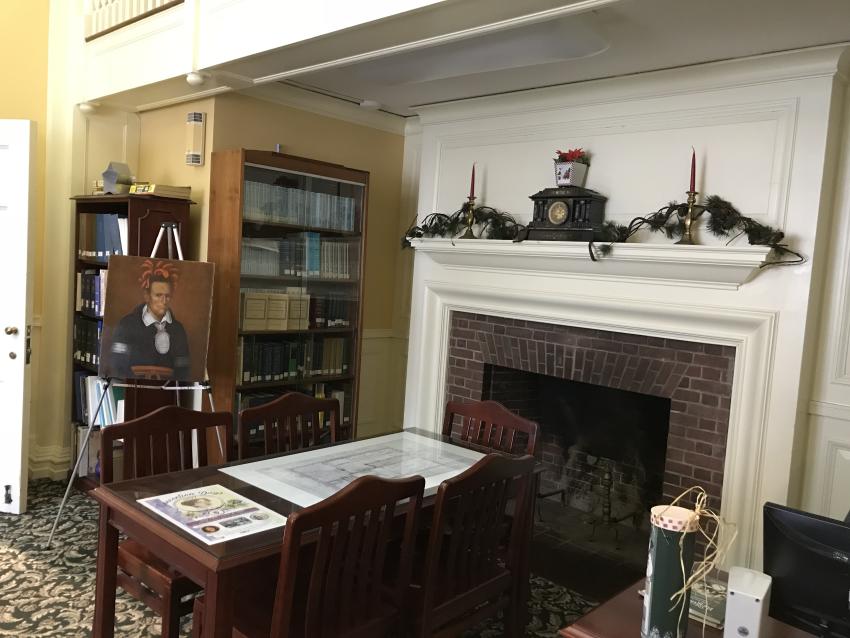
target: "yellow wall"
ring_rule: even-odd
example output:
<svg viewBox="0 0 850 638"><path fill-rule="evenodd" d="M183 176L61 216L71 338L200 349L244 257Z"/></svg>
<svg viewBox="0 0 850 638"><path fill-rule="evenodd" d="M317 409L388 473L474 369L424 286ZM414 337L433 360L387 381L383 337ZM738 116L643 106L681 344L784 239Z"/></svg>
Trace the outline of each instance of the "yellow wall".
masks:
<svg viewBox="0 0 850 638"><path fill-rule="evenodd" d="M188 239L187 258L206 259L206 229L209 194L210 160L214 123L215 99L209 98L146 112L140 114L140 130L139 161L136 177L140 180L180 186L192 186L192 200L197 203L190 208L191 229ZM192 111L203 112L207 115L204 165L198 167L185 165L186 114Z"/></svg>
<svg viewBox="0 0 850 638"><path fill-rule="evenodd" d="M273 151L276 143L281 144L281 152L335 163L370 172L370 185L367 221L364 308L364 329L390 329L392 325L396 259L400 251L397 233L403 162L404 137L399 135L236 94L216 97L213 151L239 147Z"/></svg>
<svg viewBox="0 0 850 638"><path fill-rule="evenodd" d="M25 119L35 121L37 132L35 218L35 246L33 284L34 315L40 316L42 309L44 202L45 142L47 108L48 10L48 0L3 0L0 4L0 88L0 119Z"/></svg>

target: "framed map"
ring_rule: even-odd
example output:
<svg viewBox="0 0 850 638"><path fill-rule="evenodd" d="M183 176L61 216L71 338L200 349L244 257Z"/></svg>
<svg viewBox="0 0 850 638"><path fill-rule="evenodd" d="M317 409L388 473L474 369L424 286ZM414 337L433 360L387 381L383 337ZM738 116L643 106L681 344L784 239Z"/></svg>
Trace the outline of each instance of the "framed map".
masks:
<svg viewBox="0 0 850 638"><path fill-rule="evenodd" d="M462 473L482 458L485 454L409 432L404 432L361 441L224 468L219 470L303 507L309 506L335 493L360 476L373 475L385 478L398 478L421 474L426 479L425 494L433 493L442 481Z"/></svg>

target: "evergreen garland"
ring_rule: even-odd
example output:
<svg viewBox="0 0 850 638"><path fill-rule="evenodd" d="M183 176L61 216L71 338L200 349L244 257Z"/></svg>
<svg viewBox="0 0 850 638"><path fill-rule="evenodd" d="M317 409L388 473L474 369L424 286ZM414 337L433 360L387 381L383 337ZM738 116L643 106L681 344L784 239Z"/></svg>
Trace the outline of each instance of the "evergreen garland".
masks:
<svg viewBox="0 0 850 638"><path fill-rule="evenodd" d="M415 225L415 220L402 239L402 248L411 247L410 240L415 238L430 237L442 237L455 238L466 229L466 210L462 208L453 214L433 213L425 217L419 225ZM480 226L478 238L491 239L515 239L520 231L526 227L517 222L510 213L498 211L490 206L480 206L473 209L475 224Z"/></svg>
<svg viewBox="0 0 850 638"><path fill-rule="evenodd" d="M728 244L742 234L746 235L750 244L769 246L775 251L779 259L766 262L761 266L800 264L807 260L804 256L788 248L787 244L783 244L784 236L783 232L744 216L729 202L715 195L706 198L705 203L695 216L695 221L705 212L709 213L708 230L717 237L730 237ZM614 243L624 243L639 230L645 227L652 232L664 232L669 239L680 238L683 233L684 224L683 217L688 209L688 204L672 202L650 215L635 217L627 226L610 221L603 224L601 235L606 244L596 246L592 240L588 246L590 257L593 261L598 261L596 250L602 256L610 255ZM793 256L793 259L782 259L786 256Z"/></svg>

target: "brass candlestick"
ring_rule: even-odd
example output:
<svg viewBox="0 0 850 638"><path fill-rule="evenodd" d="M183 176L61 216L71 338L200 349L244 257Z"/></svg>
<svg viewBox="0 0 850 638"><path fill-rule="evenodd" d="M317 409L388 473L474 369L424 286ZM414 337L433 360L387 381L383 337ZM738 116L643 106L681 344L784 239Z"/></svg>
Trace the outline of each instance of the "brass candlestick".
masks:
<svg viewBox="0 0 850 638"><path fill-rule="evenodd" d="M473 196L469 196L468 201L464 203L461 210L464 212L465 217L466 229L463 235L460 236L459 239L478 239L474 234L472 229L475 223L475 216L474 212L475 208L474 203L476 198Z"/></svg>
<svg viewBox="0 0 850 638"><path fill-rule="evenodd" d="M675 244L684 245L697 245L693 239L692 230L692 226L694 222L701 214L705 210L703 206L696 205L696 196L699 193L690 189L687 193L687 211L678 213L683 222L683 230L681 239Z"/></svg>

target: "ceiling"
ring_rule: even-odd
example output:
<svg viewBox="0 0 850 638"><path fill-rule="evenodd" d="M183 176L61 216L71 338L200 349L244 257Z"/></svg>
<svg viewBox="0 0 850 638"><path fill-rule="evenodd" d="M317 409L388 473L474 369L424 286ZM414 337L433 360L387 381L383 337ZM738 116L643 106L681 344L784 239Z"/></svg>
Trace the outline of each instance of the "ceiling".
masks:
<svg viewBox="0 0 850 638"><path fill-rule="evenodd" d="M621 0L587 11L512 29L502 29L472 37L388 56L292 75L283 80L303 87L356 101L371 100L379 102L384 110L401 115L414 115L416 106L552 85L563 84L780 51L850 41L850 3L845 0L819 0L808 3L780 0L713 0L709 3L689 0Z"/></svg>
<svg viewBox="0 0 850 638"><path fill-rule="evenodd" d="M807 3L793 0L460 0L447 0L419 10L210 68L211 79L203 88L191 89L181 77L116 96L114 102L142 109L226 91L278 86L283 83L357 104L366 101L386 112L400 116L414 116L418 106L482 96L816 46L850 42L850 3L846 0L816 0Z"/></svg>

